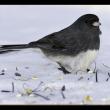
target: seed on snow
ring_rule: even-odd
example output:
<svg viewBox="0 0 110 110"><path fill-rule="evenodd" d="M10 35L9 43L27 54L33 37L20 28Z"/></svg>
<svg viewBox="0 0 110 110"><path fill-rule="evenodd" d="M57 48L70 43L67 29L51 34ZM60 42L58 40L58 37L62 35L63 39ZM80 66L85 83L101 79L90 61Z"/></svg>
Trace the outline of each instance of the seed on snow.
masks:
<svg viewBox="0 0 110 110"><path fill-rule="evenodd" d="M34 76L32 76L33 81L34 80L38 79L38 77Z"/></svg>
<svg viewBox="0 0 110 110"><path fill-rule="evenodd" d="M94 99L90 96L88 95L86 96L85 96L83 101L86 102L90 102Z"/></svg>
<svg viewBox="0 0 110 110"><path fill-rule="evenodd" d="M21 74L19 73L15 73L15 76L21 76Z"/></svg>
<svg viewBox="0 0 110 110"><path fill-rule="evenodd" d="M32 89L28 88L24 90L26 91L25 92L28 94L32 94Z"/></svg>

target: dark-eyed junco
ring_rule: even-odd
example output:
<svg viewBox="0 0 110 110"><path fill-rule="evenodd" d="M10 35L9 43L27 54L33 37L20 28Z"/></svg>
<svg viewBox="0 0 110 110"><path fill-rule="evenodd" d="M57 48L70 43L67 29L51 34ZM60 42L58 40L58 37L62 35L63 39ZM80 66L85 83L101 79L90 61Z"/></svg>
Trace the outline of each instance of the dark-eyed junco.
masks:
<svg viewBox="0 0 110 110"><path fill-rule="evenodd" d="M44 37L37 41L31 42L27 44L17 45L2 45L0 48L0 52L1 54L21 49L30 48L40 48L46 56L59 64L61 68L59 69L61 70L65 73L70 73L72 72L81 70L82 71L86 71L91 64L95 59L100 46L100 40L99 36L101 33L100 29L99 28L100 24L99 19L96 15L92 14L85 14L77 19L73 24L64 29L57 32L55 32Z"/></svg>

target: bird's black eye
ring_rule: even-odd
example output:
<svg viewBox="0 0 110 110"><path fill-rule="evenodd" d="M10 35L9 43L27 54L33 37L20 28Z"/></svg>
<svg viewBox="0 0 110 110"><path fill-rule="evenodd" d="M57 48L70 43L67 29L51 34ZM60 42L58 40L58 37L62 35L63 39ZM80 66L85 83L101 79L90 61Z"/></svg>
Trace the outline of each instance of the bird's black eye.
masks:
<svg viewBox="0 0 110 110"><path fill-rule="evenodd" d="M98 25L99 21L95 19L89 19L84 22L89 26L93 26L95 27L100 26ZM95 26L96 25L98 26Z"/></svg>

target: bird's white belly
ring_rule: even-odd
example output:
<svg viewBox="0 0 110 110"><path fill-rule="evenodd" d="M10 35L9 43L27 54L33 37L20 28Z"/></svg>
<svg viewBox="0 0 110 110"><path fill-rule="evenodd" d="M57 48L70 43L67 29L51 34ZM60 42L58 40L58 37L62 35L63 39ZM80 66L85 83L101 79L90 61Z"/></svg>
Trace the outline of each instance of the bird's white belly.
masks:
<svg viewBox="0 0 110 110"><path fill-rule="evenodd" d="M79 54L74 57L70 56L72 57L68 56L63 56L65 55L58 56L52 57L54 56L49 56L49 58L57 62L60 62L62 66L66 67L64 68L71 72L73 71L77 71L80 70L85 71L91 64L95 59L98 51L96 50L89 50L85 52L83 52Z"/></svg>

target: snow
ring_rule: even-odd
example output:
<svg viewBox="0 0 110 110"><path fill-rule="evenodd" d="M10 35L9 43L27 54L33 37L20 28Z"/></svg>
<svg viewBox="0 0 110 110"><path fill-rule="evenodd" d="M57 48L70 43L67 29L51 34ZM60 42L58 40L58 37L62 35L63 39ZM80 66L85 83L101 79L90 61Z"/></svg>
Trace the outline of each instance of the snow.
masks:
<svg viewBox="0 0 110 110"><path fill-rule="evenodd" d="M96 60L91 66L92 71L95 66L96 61L97 74L98 78L98 82L96 82L96 73L88 73L80 72L66 75L61 72L63 71L58 70L59 66L54 62L50 60L38 49L36 51L31 49L26 49L19 52L14 52L7 54L0 55L0 74L4 72L4 75L0 75L0 104L25 104L29 105L50 104L68 104L72 105L77 104L110 104L110 81L109 76L110 70L109 65L110 67L110 63L109 59L110 55L109 47L110 49L109 37L110 33L109 29L110 27L109 16L110 6L108 5L49 5L0 5L0 44L16 44L28 43L32 41L37 40L49 34L60 30L66 27L71 24L80 16L84 14L89 13L97 14L99 17L102 25L101 26L102 35L100 36L101 40L101 46ZM15 73L18 73L22 76L16 76ZM12 81L14 85L14 90L13 92L12 85ZM64 91L62 91L62 87L66 87ZM5 92L2 91L5 90Z"/></svg>

